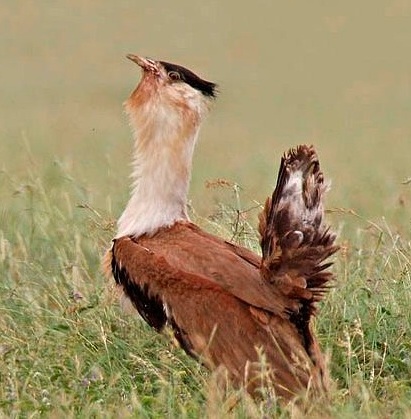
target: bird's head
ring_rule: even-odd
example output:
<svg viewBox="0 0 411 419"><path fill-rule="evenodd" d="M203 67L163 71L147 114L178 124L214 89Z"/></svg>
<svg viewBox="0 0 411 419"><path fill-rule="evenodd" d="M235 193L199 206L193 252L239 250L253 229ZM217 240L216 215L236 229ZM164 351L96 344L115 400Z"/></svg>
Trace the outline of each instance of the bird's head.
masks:
<svg viewBox="0 0 411 419"><path fill-rule="evenodd" d="M130 54L126 57L142 68L142 78L125 105L127 113L132 117L136 117L141 122L150 120L165 127L171 123L191 123L197 126L206 114L212 100L216 97L217 91L216 84L202 79L192 72L182 66L135 55Z"/></svg>

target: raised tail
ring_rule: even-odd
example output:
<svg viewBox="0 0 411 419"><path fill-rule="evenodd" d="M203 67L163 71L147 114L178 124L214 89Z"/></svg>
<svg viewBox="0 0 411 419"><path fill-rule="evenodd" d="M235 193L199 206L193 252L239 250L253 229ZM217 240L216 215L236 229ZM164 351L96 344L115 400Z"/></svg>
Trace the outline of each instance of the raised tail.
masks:
<svg viewBox="0 0 411 419"><path fill-rule="evenodd" d="M261 236L262 257L261 272L263 278L276 287L278 292L291 299L294 304L289 305L299 308L289 313L290 318L301 325L308 324L310 318L315 312L315 303L321 299L333 275L326 269L332 264L323 262L339 248L334 244L335 236L324 222L323 196L328 188L321 171L318 158L313 146L301 145L293 149L289 150L282 158L275 190L271 198L267 199L264 210L260 215L259 231Z"/></svg>

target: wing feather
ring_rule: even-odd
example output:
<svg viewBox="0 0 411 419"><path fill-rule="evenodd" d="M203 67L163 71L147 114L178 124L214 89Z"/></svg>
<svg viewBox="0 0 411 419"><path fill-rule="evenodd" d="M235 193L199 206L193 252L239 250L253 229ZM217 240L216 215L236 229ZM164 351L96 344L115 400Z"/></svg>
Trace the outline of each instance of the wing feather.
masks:
<svg viewBox="0 0 411 419"><path fill-rule="evenodd" d="M121 275L119 283L132 300L138 296L129 294L129 290L138 289L145 290L147 302L157 301L167 306L167 322L173 329L176 337L182 346L189 354L198 358L208 367L212 369L222 365L227 369L231 380L240 385L245 385L253 393L263 382L269 380L274 386L278 394L288 398L306 388L309 381L313 379L313 365L300 341L298 332L293 324L287 320L250 305L228 292L221 286L204 276L188 272L169 264L165 257L154 252L127 236L114 241L113 258L126 274ZM270 365L269 372L263 377L261 373L260 354L263 353ZM152 317L146 314L146 320L152 321ZM136 307L141 309L141 305L137 302ZM145 313L153 313L150 308Z"/></svg>
<svg viewBox="0 0 411 419"><path fill-rule="evenodd" d="M186 222L176 223L170 228L160 229L155 235L150 237L146 236L139 237L136 241L142 246L159 255L163 255L168 262L170 266L180 267L183 271L202 275L243 301L255 306L271 312L288 319L290 312L298 310L300 301L290 299L279 290L263 279L260 272L261 258L249 250L225 241L203 231L194 224Z"/></svg>

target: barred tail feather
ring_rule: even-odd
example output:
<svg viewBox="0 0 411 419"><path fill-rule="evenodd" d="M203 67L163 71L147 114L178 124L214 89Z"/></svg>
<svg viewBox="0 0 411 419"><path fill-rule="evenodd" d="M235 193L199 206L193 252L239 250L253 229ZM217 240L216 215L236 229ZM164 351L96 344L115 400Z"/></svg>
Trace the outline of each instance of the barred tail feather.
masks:
<svg viewBox="0 0 411 419"><path fill-rule="evenodd" d="M326 269L332 264L323 262L339 248L334 244L335 236L324 222L323 197L328 188L321 171L318 158L313 146L301 145L288 151L282 158L275 190L271 198L267 199L264 210L260 215L259 231L261 236L262 259L261 270L262 277L274 286L283 295L298 302L299 310L288 314L298 316L300 322L308 322L311 315L315 313L315 303L321 299L333 275Z"/></svg>

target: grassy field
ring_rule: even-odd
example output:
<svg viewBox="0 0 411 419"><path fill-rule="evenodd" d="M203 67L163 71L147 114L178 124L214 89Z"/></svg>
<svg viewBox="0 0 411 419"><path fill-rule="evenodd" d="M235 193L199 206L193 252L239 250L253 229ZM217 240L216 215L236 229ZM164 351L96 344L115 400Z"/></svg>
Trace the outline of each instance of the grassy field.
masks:
<svg viewBox="0 0 411 419"><path fill-rule="evenodd" d="M269 402L255 403L232 389L224 397L216 391L214 378L173 345L169 337L155 334L135 316L122 312L111 284L101 275L100 260L114 233L115 223L128 196L130 137L120 105L138 80L138 72L123 56L130 51L184 64L220 84L221 95L204 127L196 153L191 193L193 218L206 229L256 249L258 240L254 229L258 205L272 189L279 157L288 146L307 141L317 145L324 170L334 184L327 201L328 220L337 232L342 249L335 258L336 283L323 304L315 326L323 348L328 355L333 384L329 402L306 406L312 417L411 417L411 185L404 182L411 177L411 91L409 41L411 34L411 5L408 1L365 2L330 6L318 1L299 7L292 3L258 1L251 10L239 8L235 2L181 2L180 6L153 1L150 5L91 1L78 6L64 1L57 3L44 1L6 1L0 11L1 80L0 177L0 417L239 417L300 416L296 408L281 409ZM206 188L206 181L221 177L239 184L241 188Z"/></svg>

